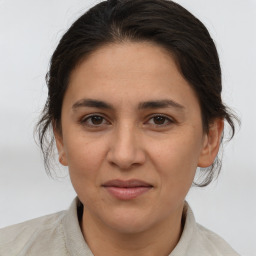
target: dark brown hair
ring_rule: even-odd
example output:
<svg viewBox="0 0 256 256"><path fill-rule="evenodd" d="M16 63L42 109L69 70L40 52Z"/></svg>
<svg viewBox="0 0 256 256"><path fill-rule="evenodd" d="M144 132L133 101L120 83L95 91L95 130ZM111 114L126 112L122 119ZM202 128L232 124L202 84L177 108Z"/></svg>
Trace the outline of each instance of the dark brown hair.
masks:
<svg viewBox="0 0 256 256"><path fill-rule="evenodd" d="M44 157L44 162L48 172L50 168L49 161L51 158L54 142L54 138L52 132L52 122L61 132L61 114L63 98L68 86L71 72L83 59L100 47L106 44L113 43L121 43L126 41L137 42L149 42L154 43L164 48L170 52L175 59L178 67L181 73L191 86L197 95L200 104L204 131L207 133L212 120L216 118L225 119L231 128L231 133L230 138L232 138L235 132L235 126L233 121L234 117L223 103L221 97L222 86L221 79L221 70L217 51L214 43L205 26L195 17L189 12L178 4L171 1L163 0L108 0L98 4L85 13L76 21L73 24L61 39L51 59L50 68L47 74L46 79L49 91L47 100L40 119L37 125L39 140ZM213 164L208 168L202 170L202 174L203 180L196 186L205 186L209 184L214 177L218 175L221 167L221 162L218 156ZM50 138L46 135L50 131Z"/></svg>

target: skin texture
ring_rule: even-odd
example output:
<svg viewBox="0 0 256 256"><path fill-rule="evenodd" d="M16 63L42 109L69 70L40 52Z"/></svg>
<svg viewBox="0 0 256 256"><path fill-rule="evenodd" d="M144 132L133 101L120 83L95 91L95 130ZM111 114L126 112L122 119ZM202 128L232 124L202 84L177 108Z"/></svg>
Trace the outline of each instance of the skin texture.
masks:
<svg viewBox="0 0 256 256"><path fill-rule="evenodd" d="M81 226L83 234L94 255L168 255L176 245L182 232L181 219L185 196L191 186L197 166L206 167L212 164L218 151L223 125L223 120L215 120L211 123L209 134L203 133L200 107L196 95L190 86L180 73L172 57L162 48L154 44L125 42L103 46L88 57L72 72L70 83L64 98L61 118L62 134L55 130L55 135L61 163L69 167L71 180L80 200L84 205L84 211ZM116 198L107 191L103 184L114 179L124 180L137 179L152 185L149 190L133 199L123 200ZM146 108L143 102L171 100L178 104L157 107L149 104ZM84 99L101 101L112 106L108 108L93 104L86 106ZM92 114L100 117L90 118ZM157 115L165 117L153 118Z"/></svg>

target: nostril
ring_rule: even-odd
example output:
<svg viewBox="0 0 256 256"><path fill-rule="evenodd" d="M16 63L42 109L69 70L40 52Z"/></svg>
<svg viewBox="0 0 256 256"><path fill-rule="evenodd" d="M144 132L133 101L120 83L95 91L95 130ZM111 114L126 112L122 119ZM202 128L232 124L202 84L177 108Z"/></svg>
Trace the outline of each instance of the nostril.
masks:
<svg viewBox="0 0 256 256"><path fill-rule="evenodd" d="M119 155L113 155L108 157L108 160L111 165L114 166L118 167L120 169L124 170L128 170L137 166L139 166L143 163L142 161L138 161L138 157L136 157L136 155L131 156L133 157L128 158L128 157L126 158Z"/></svg>

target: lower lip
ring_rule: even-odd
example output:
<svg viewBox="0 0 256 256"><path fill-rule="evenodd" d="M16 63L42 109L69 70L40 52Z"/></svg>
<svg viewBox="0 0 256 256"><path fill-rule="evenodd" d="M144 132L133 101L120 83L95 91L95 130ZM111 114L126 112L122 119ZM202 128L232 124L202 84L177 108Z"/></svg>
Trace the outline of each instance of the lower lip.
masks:
<svg viewBox="0 0 256 256"><path fill-rule="evenodd" d="M132 187L128 188L116 187L105 187L106 190L113 196L118 199L123 200L129 200L134 199L145 193L149 191L152 187Z"/></svg>

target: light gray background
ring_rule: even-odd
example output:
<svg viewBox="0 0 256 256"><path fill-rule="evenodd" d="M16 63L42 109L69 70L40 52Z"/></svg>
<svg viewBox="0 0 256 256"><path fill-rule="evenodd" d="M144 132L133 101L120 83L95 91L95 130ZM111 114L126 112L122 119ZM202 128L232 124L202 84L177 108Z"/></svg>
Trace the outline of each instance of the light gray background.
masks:
<svg viewBox="0 0 256 256"><path fill-rule="evenodd" d="M100 1L90 0L0 0L0 152L0 227L16 223L39 216L66 209L75 195L68 177L54 181L47 177L45 173L40 152L33 139L33 129L47 94L44 77L48 67L49 59L61 36L75 19L95 3ZM195 213L197 221L224 237L238 252L245 256L254 256L256 249L256 176L255 172L256 164L256 75L256 0L217 0L213 1L199 0L176 0L202 20L209 30L216 43L220 56L223 72L223 97L225 102L238 113L242 121L242 127L232 142L225 147L224 159L222 172L217 182L204 189L192 188L187 198Z"/></svg>

